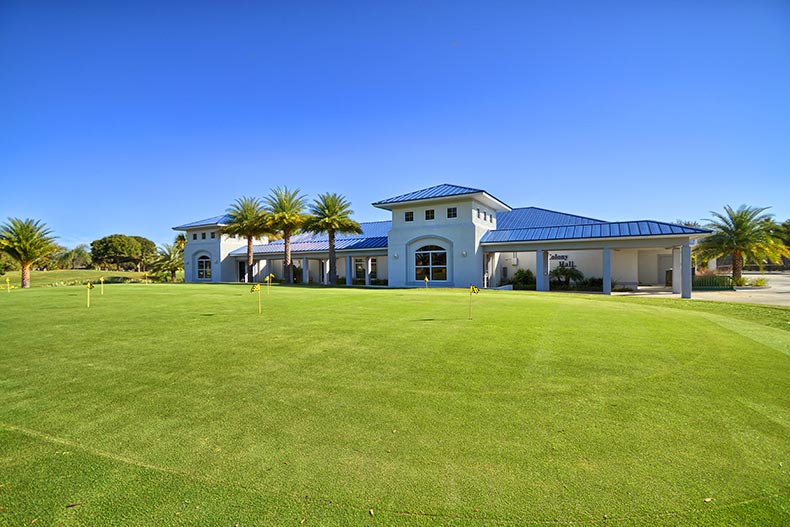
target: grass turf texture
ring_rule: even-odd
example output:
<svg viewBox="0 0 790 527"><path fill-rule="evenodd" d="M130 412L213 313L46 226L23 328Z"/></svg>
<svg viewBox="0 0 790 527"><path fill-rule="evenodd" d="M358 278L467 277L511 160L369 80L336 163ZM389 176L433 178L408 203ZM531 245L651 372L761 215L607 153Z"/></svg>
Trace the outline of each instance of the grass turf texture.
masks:
<svg viewBox="0 0 790 527"><path fill-rule="evenodd" d="M660 302L581 295L485 291L474 297L474 320L467 320L469 293L461 290L358 290L273 287L258 317L256 296L244 285L111 285L85 309L85 288L15 290L0 297L0 525L187 525L406 525L780 525L790 519L790 323L790 310L737 306L700 302Z"/></svg>

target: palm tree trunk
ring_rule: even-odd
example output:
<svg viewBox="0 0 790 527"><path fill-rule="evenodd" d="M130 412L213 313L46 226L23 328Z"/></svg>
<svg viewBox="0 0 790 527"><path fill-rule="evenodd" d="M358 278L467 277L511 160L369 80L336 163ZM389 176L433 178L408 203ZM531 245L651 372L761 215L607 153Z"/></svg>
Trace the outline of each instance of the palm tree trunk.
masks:
<svg viewBox="0 0 790 527"><path fill-rule="evenodd" d="M250 235L247 238L247 258L246 281L250 284L253 280L252 270L254 262L253 245L253 239Z"/></svg>
<svg viewBox="0 0 790 527"><path fill-rule="evenodd" d="M176 272L175 270L171 270L171 282L176 282Z"/></svg>
<svg viewBox="0 0 790 527"><path fill-rule="evenodd" d="M328 283L331 285L335 285L337 276L336 265L335 242L335 234L334 230L328 230L329 252L329 278Z"/></svg>
<svg viewBox="0 0 790 527"><path fill-rule="evenodd" d="M291 264L291 258L290 235L290 230L284 230L283 234L284 246L284 254L285 276L285 280L286 284L293 284L293 274Z"/></svg>
<svg viewBox="0 0 790 527"><path fill-rule="evenodd" d="M21 288L30 288L30 270L31 264L24 265L23 263L22 268L22 283Z"/></svg>
<svg viewBox="0 0 790 527"><path fill-rule="evenodd" d="M743 265L743 254L739 251L734 251L732 254L732 267L733 281L737 282L741 279L742 275Z"/></svg>

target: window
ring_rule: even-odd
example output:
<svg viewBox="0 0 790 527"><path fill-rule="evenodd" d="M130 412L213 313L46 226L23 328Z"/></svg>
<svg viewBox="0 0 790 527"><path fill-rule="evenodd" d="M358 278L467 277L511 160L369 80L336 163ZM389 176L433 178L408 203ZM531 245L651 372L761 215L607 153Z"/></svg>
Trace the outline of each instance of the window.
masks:
<svg viewBox="0 0 790 527"><path fill-rule="evenodd" d="M195 233L193 233L192 238L193 240L197 240L197 234Z"/></svg>
<svg viewBox="0 0 790 527"><path fill-rule="evenodd" d="M480 215L480 210L478 207L476 210L477 214L477 218L479 219L481 214Z"/></svg>
<svg viewBox="0 0 790 527"><path fill-rule="evenodd" d="M485 210L483 213L483 219L484 221L488 219L487 217L487 213Z"/></svg>
<svg viewBox="0 0 790 527"><path fill-rule="evenodd" d="M415 280L423 280L427 277L430 280L447 280L447 253L445 249L436 245L426 245L418 249L415 254Z"/></svg>
<svg viewBox="0 0 790 527"><path fill-rule="evenodd" d="M209 256L202 256L198 258L197 264L198 274L198 279L206 280L211 279L211 262Z"/></svg>
<svg viewBox="0 0 790 527"><path fill-rule="evenodd" d="M502 279L505 280L508 278L508 267L504 266L502 268Z"/></svg>
<svg viewBox="0 0 790 527"><path fill-rule="evenodd" d="M494 221L494 214L492 213L489 217L490 224L491 223L495 222Z"/></svg>
<svg viewBox="0 0 790 527"><path fill-rule="evenodd" d="M448 207L447 210L447 217L448 219L457 217L457 208L455 207Z"/></svg>
<svg viewBox="0 0 790 527"><path fill-rule="evenodd" d="M434 209L429 209L425 211L425 219L428 220L434 220L435 216L435 212Z"/></svg>
<svg viewBox="0 0 790 527"><path fill-rule="evenodd" d="M414 219L414 215L413 211L409 211L405 212L405 221L408 222L412 222Z"/></svg>
<svg viewBox="0 0 790 527"><path fill-rule="evenodd" d="M205 241L206 237L206 233L204 232L202 233L201 234L201 239L204 239Z"/></svg>
<svg viewBox="0 0 790 527"><path fill-rule="evenodd" d="M213 230L211 233L211 238L214 239L216 238L216 234Z"/></svg>

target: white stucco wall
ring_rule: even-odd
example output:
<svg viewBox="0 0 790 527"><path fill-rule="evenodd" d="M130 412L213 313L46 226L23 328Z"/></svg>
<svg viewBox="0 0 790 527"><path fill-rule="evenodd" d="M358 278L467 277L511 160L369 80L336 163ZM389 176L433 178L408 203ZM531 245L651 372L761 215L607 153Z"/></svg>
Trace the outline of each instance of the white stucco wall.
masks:
<svg viewBox="0 0 790 527"><path fill-rule="evenodd" d="M429 202L393 207L392 213L393 225L388 237L388 255L387 264L389 285L397 287L423 285L415 277L415 254L420 247L427 245L437 245L447 250L447 281L433 280L431 286L464 287L471 284L481 287L483 280L483 260L478 241L487 230L496 228L495 215L491 209L472 199L468 198L464 200ZM435 210L435 219L425 220L425 210ZM457 217L447 218L448 207L456 207ZM414 222L405 222L405 214L408 210L414 213ZM476 216L480 208L480 219Z"/></svg>
<svg viewBox="0 0 790 527"><path fill-rule="evenodd" d="M236 281L237 272L235 259L228 256L229 252L246 245L246 241L242 239L235 239L219 234L217 226L209 226L186 231L187 243L184 249L185 281L190 282L209 282ZM211 280L198 279L197 259L203 255L209 256L211 260ZM211 238L211 232L215 232L215 238ZM207 238L201 237L204 232Z"/></svg>
<svg viewBox="0 0 790 527"><path fill-rule="evenodd" d="M603 260L602 249L594 250L564 251L549 251L549 270L555 269L562 262L568 265L573 265L581 271L586 278L601 278L603 274ZM637 271L638 261L638 251L634 249L616 249L611 251L612 278L618 286L636 288L638 281ZM496 274L490 285L497 286L502 279L502 267L508 267L508 278L512 278L513 274L519 269L529 269L536 272L535 252L500 253L499 264L496 268Z"/></svg>

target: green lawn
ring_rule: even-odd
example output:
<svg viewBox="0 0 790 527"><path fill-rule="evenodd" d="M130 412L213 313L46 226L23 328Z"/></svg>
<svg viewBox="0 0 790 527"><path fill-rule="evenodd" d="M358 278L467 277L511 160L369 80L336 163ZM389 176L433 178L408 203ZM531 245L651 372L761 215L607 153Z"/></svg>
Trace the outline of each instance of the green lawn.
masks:
<svg viewBox="0 0 790 527"><path fill-rule="evenodd" d="M588 295L484 291L474 298L474 320L468 320L468 292L457 290L376 290L273 287L258 317L256 297L243 285L125 285L106 285L104 297L94 290L91 309L86 309L84 287L41 288L0 294L0 525L82 525L331 526L704 525L787 525L790 520L790 310L677 300L660 302Z"/></svg>
<svg viewBox="0 0 790 527"><path fill-rule="evenodd" d="M105 271L89 269L76 269L74 270L31 271L31 287L48 287L69 286L90 281L98 282L100 277L104 277L106 282L117 282L142 281L146 278L144 273L120 271ZM0 284L4 290L6 285L5 278L7 277L11 279L11 285L17 288L21 286L21 271L10 271L0 278Z"/></svg>

